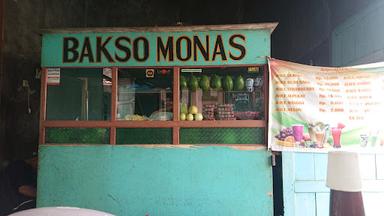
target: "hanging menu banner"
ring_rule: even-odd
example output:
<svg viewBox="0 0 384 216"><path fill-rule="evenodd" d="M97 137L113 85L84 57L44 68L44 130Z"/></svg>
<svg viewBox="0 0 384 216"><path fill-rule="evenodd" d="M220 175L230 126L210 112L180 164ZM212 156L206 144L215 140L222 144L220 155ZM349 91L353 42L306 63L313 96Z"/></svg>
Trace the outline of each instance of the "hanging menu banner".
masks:
<svg viewBox="0 0 384 216"><path fill-rule="evenodd" d="M337 68L308 66L269 58L270 75L269 80L269 147L276 151L285 151L324 152L337 149L365 151L384 151L384 95L384 64L374 64L351 67L341 67Z"/></svg>

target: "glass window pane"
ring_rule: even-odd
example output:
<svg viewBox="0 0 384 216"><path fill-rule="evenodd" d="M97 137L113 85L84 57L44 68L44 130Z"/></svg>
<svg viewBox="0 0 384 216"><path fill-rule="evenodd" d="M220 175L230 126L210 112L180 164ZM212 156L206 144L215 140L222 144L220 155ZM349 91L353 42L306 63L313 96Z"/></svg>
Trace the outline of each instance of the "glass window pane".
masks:
<svg viewBox="0 0 384 216"><path fill-rule="evenodd" d="M48 85L47 92L47 120L106 120L110 119L111 101L111 80L110 73L103 73L103 69L84 69L62 68L60 72L60 81L59 85Z"/></svg>
<svg viewBox="0 0 384 216"><path fill-rule="evenodd" d="M180 84L181 91L180 94L180 120L251 120L262 119L264 114L263 75L262 68L256 67L229 67L223 68L181 69Z"/></svg>
<svg viewBox="0 0 384 216"><path fill-rule="evenodd" d="M46 143L53 144L109 144L109 138L110 132L108 128L46 128Z"/></svg>
<svg viewBox="0 0 384 216"><path fill-rule="evenodd" d="M265 133L265 128L180 128L180 143L183 144L261 144L265 143L264 137Z"/></svg>
<svg viewBox="0 0 384 216"><path fill-rule="evenodd" d="M120 128L116 129L116 144L172 144L172 129L170 128Z"/></svg>
<svg viewBox="0 0 384 216"><path fill-rule="evenodd" d="M143 120L173 120L172 105L172 90L173 74L171 69L147 69L137 68L135 69L119 69L118 76L118 96L117 119L124 120L130 120L134 121Z"/></svg>

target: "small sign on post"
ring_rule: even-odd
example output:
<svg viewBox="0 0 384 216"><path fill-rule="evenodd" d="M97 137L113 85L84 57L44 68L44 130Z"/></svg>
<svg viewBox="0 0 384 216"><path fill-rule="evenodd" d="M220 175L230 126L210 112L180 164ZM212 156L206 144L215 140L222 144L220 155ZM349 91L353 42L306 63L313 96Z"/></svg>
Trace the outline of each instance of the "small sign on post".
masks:
<svg viewBox="0 0 384 216"><path fill-rule="evenodd" d="M47 85L59 85L60 83L60 68L48 68L47 71Z"/></svg>
<svg viewBox="0 0 384 216"><path fill-rule="evenodd" d="M146 78L154 78L155 72L155 70L153 69L146 69Z"/></svg>

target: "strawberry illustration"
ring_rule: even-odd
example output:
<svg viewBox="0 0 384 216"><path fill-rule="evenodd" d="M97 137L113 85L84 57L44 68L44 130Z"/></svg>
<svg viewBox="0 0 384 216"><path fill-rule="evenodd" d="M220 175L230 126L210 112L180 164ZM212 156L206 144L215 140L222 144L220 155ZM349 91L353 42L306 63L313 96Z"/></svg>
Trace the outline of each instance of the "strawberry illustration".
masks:
<svg viewBox="0 0 384 216"><path fill-rule="evenodd" d="M342 123L338 123L337 126L337 128L341 129L345 128L345 125Z"/></svg>

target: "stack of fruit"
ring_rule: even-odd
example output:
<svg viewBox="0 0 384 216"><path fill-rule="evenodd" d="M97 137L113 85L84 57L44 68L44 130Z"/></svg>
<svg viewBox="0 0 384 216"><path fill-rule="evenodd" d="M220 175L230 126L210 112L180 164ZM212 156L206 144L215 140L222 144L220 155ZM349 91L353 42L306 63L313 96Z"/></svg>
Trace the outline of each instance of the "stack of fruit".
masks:
<svg viewBox="0 0 384 216"><path fill-rule="evenodd" d="M215 120L215 111L217 106L215 105L217 104L207 104L203 105L203 115L204 119L209 120Z"/></svg>
<svg viewBox="0 0 384 216"><path fill-rule="evenodd" d="M251 111L246 111L242 112L235 112L235 116L237 120L253 120L258 118L259 112Z"/></svg>
<svg viewBox="0 0 384 216"><path fill-rule="evenodd" d="M203 114L198 111L198 107L193 105L189 107L188 112L187 114L184 107L187 105L182 104L180 116L180 120L186 120L191 121L196 120L194 121L199 121L203 120Z"/></svg>
<svg viewBox="0 0 384 216"><path fill-rule="evenodd" d="M192 75L188 77L182 76L180 78L180 89L185 90L187 89L191 91L195 91L199 89L201 89L205 92L211 90L220 90L231 91L235 90L236 91L240 91L244 90L245 86L245 82L243 77L242 75L238 75L234 80L232 76L228 75L227 75L223 77L216 75L218 74L213 74L212 76L204 75L198 76Z"/></svg>
<svg viewBox="0 0 384 216"><path fill-rule="evenodd" d="M236 119L234 113L233 109L234 105L232 104L222 104L217 106L217 111L216 115L218 120L234 120Z"/></svg>

